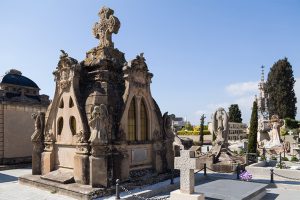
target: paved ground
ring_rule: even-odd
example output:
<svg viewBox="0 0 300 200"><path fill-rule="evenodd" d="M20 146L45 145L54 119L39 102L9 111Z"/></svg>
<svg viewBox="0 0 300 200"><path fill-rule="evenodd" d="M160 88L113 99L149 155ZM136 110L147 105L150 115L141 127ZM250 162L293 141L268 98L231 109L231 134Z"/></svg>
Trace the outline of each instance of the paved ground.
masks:
<svg viewBox="0 0 300 200"><path fill-rule="evenodd" d="M31 169L14 169L10 170L0 171L0 200L16 200L20 199L25 200L75 200L69 197L57 194L53 194L50 192L42 190L27 186L21 185L18 182L18 177L22 175L31 173ZM278 188L271 188L267 189L267 195L262 199L267 200L296 200L300 199L300 189L291 189L290 185L285 185L283 180L282 182L282 187ZM166 193L157 197L166 197L170 193ZM109 197L107 198L101 198L104 199L114 199L114 197ZM294 184L299 186L300 183ZM233 174L231 178L235 177ZM211 176L214 174L210 174Z"/></svg>
<svg viewBox="0 0 300 200"><path fill-rule="evenodd" d="M27 186L21 185L18 182L18 177L22 175L31 173L31 169L14 169L10 170L0 171L0 200L20 200L18 199L27 200L73 200L75 199L69 197L57 194L52 194L51 192L42 190Z"/></svg>

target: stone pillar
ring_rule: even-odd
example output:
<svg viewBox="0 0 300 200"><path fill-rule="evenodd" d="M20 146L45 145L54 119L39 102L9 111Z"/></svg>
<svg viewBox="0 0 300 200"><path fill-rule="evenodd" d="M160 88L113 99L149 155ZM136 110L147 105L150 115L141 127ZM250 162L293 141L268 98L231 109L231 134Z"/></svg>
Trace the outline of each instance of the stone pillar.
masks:
<svg viewBox="0 0 300 200"><path fill-rule="evenodd" d="M162 173L163 171L163 161L162 157L163 147L161 142L157 141L156 141L153 146L154 163L155 163L154 167L157 173Z"/></svg>
<svg viewBox="0 0 300 200"><path fill-rule="evenodd" d="M90 185L93 187L109 187L109 183L108 166L108 157L109 155L107 146L95 145L93 145L92 148L92 157L91 155L89 159L90 165Z"/></svg>
<svg viewBox="0 0 300 200"><path fill-rule="evenodd" d="M43 150L43 146L41 142L31 142L33 143L32 160L32 175L41 175L42 170L41 172L42 167L41 162L41 158Z"/></svg>
<svg viewBox="0 0 300 200"><path fill-rule="evenodd" d="M128 152L127 147L124 143L123 145L117 146L115 146L115 149L117 149L117 155L113 155L118 157L114 157L114 165L115 171L114 178L116 179L120 179L121 181L125 181L129 180L130 172L130 163L129 156Z"/></svg>
<svg viewBox="0 0 300 200"><path fill-rule="evenodd" d="M42 158L41 169L42 175L44 175L54 170L54 163L55 165L54 154L53 150L54 142L52 141L48 141L44 143L45 145L45 149L43 153L42 154Z"/></svg>
<svg viewBox="0 0 300 200"><path fill-rule="evenodd" d="M89 147L88 143L77 143L77 149L76 154L74 157L74 178L76 183L87 185L89 184L89 180L90 176L89 171L89 154L88 156L89 151Z"/></svg>

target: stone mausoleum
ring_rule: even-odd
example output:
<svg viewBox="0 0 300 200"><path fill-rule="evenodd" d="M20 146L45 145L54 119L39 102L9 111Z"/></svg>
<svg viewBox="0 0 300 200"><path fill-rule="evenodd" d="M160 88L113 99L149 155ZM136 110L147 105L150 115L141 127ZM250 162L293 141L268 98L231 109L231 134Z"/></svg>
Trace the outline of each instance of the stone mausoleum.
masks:
<svg viewBox="0 0 300 200"><path fill-rule="evenodd" d="M20 71L11 68L3 77L0 84L0 165L15 164L31 162L32 148L32 144L30 138L34 130L34 126L32 122L31 116L33 112L45 112L49 104L49 97L46 95L39 95L39 88L35 82L28 78L22 75Z"/></svg>
<svg viewBox="0 0 300 200"><path fill-rule="evenodd" d="M101 41L98 46L88 51L84 60L80 62L69 56L63 49L56 69L53 73L55 78L56 86L53 100L44 116L42 112L36 115L36 130L32 136L32 140L35 146L35 153L33 163L33 174L42 174L41 179L63 183L70 183L74 182L95 187L109 187L114 184L116 179L127 181L133 177L144 172L158 174L167 172L173 169L174 156L172 146L174 135L171 130L171 117L166 113L162 116L160 109L151 94L150 86L153 75L149 70L142 52L131 61L125 61L124 53L114 47L112 40L112 33L117 33L120 27L120 23L117 17L113 16L114 11L109 8L104 7L99 11L100 20L93 28L93 35Z"/></svg>

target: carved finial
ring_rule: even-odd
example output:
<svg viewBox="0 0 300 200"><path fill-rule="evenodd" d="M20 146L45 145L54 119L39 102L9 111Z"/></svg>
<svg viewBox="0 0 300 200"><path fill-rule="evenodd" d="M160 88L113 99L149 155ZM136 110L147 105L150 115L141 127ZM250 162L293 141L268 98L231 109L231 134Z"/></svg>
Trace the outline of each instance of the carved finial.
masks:
<svg viewBox="0 0 300 200"><path fill-rule="evenodd" d="M120 23L118 18L114 16L113 17L114 11L111 9L103 6L99 13L100 21L95 23L94 27L93 28L93 33L96 38L100 40L100 48L107 47L114 47L114 45L111 38L112 34L113 33L117 34L120 27Z"/></svg>
<svg viewBox="0 0 300 200"><path fill-rule="evenodd" d="M59 50L63 53L60 55L60 59L67 57L68 57L68 54L63 50Z"/></svg>
<svg viewBox="0 0 300 200"><path fill-rule="evenodd" d="M264 68L265 68L262 64L261 69L262 69L261 78L261 82L264 82Z"/></svg>

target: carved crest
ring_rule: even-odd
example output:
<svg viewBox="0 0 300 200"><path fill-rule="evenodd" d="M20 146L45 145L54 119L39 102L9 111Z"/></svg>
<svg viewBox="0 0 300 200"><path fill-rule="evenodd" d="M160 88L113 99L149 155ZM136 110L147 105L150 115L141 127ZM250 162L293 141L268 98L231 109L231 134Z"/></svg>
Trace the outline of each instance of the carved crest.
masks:
<svg viewBox="0 0 300 200"><path fill-rule="evenodd" d="M114 16L113 17L114 12L112 9L105 7L103 7L100 11L99 13L100 21L95 23L94 27L93 28L93 33L96 38L100 40L100 48L106 47L110 47L113 48L114 46L113 42L112 41L112 33L113 33L117 34L120 27L120 22L118 18Z"/></svg>
<svg viewBox="0 0 300 200"><path fill-rule="evenodd" d="M124 78L130 81L130 83L136 87L140 88L144 88L150 85L153 74L149 72L147 65L145 62L145 59L143 53L140 53L140 55L137 55L135 59L132 60L127 63L125 63L125 65L123 69L124 73Z"/></svg>
<svg viewBox="0 0 300 200"><path fill-rule="evenodd" d="M63 50L61 50L62 54L60 56L60 60L58 64L57 70L52 73L55 75L55 79L58 83L60 87L60 88L65 89L69 88L71 83L72 77L73 79L75 67L78 62L76 59L69 57L67 53Z"/></svg>

